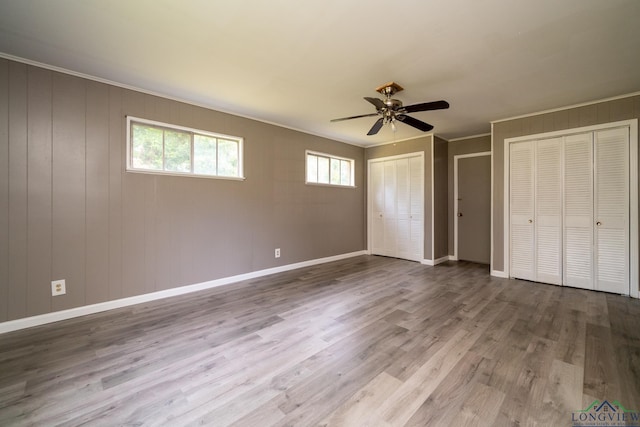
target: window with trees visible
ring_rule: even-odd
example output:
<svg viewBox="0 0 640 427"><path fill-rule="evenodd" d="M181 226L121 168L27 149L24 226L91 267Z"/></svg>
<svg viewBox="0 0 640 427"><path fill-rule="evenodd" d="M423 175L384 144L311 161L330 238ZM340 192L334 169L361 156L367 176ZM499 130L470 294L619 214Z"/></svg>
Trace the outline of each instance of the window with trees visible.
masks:
<svg viewBox="0 0 640 427"><path fill-rule="evenodd" d="M340 186L355 186L354 175L354 160L310 151L306 151L306 182L309 184L322 184Z"/></svg>
<svg viewBox="0 0 640 427"><path fill-rule="evenodd" d="M131 117L127 117L127 170L140 172L228 178L243 178L242 153L242 138L229 136Z"/></svg>

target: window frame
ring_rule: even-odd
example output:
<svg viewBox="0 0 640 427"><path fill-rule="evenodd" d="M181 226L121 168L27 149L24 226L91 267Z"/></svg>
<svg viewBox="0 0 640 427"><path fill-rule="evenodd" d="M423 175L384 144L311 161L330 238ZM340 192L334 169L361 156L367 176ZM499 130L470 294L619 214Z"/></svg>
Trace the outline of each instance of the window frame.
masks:
<svg viewBox="0 0 640 427"><path fill-rule="evenodd" d="M244 138L182 126L131 116L126 116L126 172L149 174L213 179L236 180L245 180L244 171ZM164 130L186 132L190 134L190 151L191 171L187 172L171 171L165 170L166 158L163 151L162 160L163 170L137 168L133 166L132 124L147 125ZM194 167L194 137L196 134L214 138L238 142L238 176L216 175L200 174L192 172ZM218 158L217 149L216 150L216 171L218 168L217 162Z"/></svg>
<svg viewBox="0 0 640 427"><path fill-rule="evenodd" d="M305 156L304 160L305 168L305 184L315 186L324 186L342 188L356 188L355 181L355 159L348 158L311 150L305 150ZM308 181L308 159L309 155L326 158L328 159L329 169L329 182L327 183ZM331 159L336 160L350 162L350 184L335 184L331 183Z"/></svg>

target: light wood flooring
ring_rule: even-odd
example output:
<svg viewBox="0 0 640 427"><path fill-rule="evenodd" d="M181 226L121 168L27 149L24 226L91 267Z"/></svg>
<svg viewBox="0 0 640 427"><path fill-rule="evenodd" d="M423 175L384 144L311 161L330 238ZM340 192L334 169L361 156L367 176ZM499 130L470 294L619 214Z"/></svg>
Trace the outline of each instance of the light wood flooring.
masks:
<svg viewBox="0 0 640 427"><path fill-rule="evenodd" d="M640 301L616 295L490 277L487 266L461 262L430 267L407 261L373 256L363 256L247 281L215 289L0 335L0 426L104 425L325 426L517 426L569 426L572 412L584 408L595 399L617 400L630 409L640 408Z"/></svg>

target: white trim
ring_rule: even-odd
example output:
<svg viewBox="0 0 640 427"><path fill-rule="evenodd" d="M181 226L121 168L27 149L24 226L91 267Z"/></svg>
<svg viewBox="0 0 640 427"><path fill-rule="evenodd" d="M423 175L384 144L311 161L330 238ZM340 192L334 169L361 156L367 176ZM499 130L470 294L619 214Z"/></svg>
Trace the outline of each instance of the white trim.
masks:
<svg viewBox="0 0 640 427"><path fill-rule="evenodd" d="M268 275L340 260L367 254L365 250L348 253L291 264L213 280L205 282L130 297L44 314L0 323L0 334L78 317L129 306L214 288Z"/></svg>
<svg viewBox="0 0 640 427"><path fill-rule="evenodd" d="M491 159L491 178L490 176L491 184L490 215L491 220L490 225L490 271L493 271L494 265L494 200L494 157L492 154ZM494 126L491 122L491 140L490 142L491 152L493 155L494 149Z"/></svg>
<svg viewBox="0 0 640 427"><path fill-rule="evenodd" d="M488 133L486 133L474 135L464 137L454 138L447 141L449 142L455 142L469 139L473 139L483 137L490 136L493 134L490 132Z"/></svg>
<svg viewBox="0 0 640 427"><path fill-rule="evenodd" d="M206 109L235 116L286 129L335 141L362 148L370 147L366 144L361 144L350 141L343 140L333 136L330 137L324 134L316 133L271 121L254 117L231 110L229 110L217 105L198 102L185 98L170 95L166 93L146 89L87 74L48 64L0 52L0 58L2 58L56 72L97 82L106 84L128 90L130 90L149 95L161 97L165 99L171 100Z"/></svg>
<svg viewBox="0 0 640 427"><path fill-rule="evenodd" d="M435 200L435 139L432 135L431 142L431 237L431 259L435 260L435 221L435 206L434 208Z"/></svg>
<svg viewBox="0 0 640 427"><path fill-rule="evenodd" d="M489 151L473 153L458 155L454 155L454 207L453 211L454 233L454 256L457 261L459 255L458 252L458 195L458 160L462 158L468 158L484 156L491 156L493 152Z"/></svg>
<svg viewBox="0 0 640 427"><path fill-rule="evenodd" d="M636 92L610 97L571 105L535 112L517 116L511 117L495 120L490 122L491 124L514 120L524 118L546 114L561 111L592 105L607 102L618 100L640 95L640 91Z"/></svg>
<svg viewBox="0 0 640 427"><path fill-rule="evenodd" d="M503 271L499 271L491 269L490 275L496 277L503 278L507 278L509 277L508 274Z"/></svg>
<svg viewBox="0 0 640 427"><path fill-rule="evenodd" d="M638 198L638 119L631 119L557 131L522 136L504 139L503 151L503 177L503 207L504 211L503 224L504 235L503 240L504 273L506 277L510 276L509 254L510 250L509 237L510 229L509 206L509 170L510 154L509 145L514 142L566 136L578 133L591 132L618 127L628 127L630 142L629 149L630 163L629 178L630 182L629 193L629 203L630 207L629 218L629 227L630 245L629 249L630 263L629 281L630 285L629 295L635 298L640 298L639 279L639 265L640 247L638 231L639 223ZM634 290L633 286L634 282L636 286Z"/></svg>
<svg viewBox="0 0 640 427"><path fill-rule="evenodd" d="M423 207L422 221L423 225L423 231L420 240L420 252L419 259L424 259L424 242L425 222L424 201L425 197L424 174L425 163L423 151L376 158L367 160L367 243L367 253L372 255L372 250L371 246L372 242L372 230L372 207L371 186L371 167L372 163L389 161L390 160L406 159L414 157L420 157L422 164L422 175L421 184ZM412 261L420 261L418 260L412 259Z"/></svg>
<svg viewBox="0 0 640 427"><path fill-rule="evenodd" d="M423 259L420 264L431 266L433 266L452 260L450 254L446 256L442 257L435 260L429 259Z"/></svg>
<svg viewBox="0 0 640 427"><path fill-rule="evenodd" d="M629 278L630 282L630 296L636 298L640 298L640 274L638 260L640 253L639 231L640 219L638 209L638 120L634 119L629 127L630 161L630 167L629 171L630 177L630 185L629 189L630 193L630 213L629 211L630 219L629 229L630 235L630 274ZM636 283L635 289L632 285Z"/></svg>
<svg viewBox="0 0 640 427"><path fill-rule="evenodd" d="M366 145L362 147L366 148L370 148L394 144L407 141L424 138L431 136L435 136L434 135L433 133L427 133L429 134L425 134L407 138L404 139L378 143Z"/></svg>

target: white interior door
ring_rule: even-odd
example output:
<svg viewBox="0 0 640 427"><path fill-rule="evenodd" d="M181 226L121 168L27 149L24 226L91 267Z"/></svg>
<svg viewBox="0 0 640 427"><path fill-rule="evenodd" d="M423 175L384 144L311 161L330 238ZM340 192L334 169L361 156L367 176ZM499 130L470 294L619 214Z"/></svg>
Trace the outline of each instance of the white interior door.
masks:
<svg viewBox="0 0 640 427"><path fill-rule="evenodd" d="M594 133L595 195L594 205L595 227L595 269L596 289L610 292L626 294L629 292L629 143L628 128L617 128L608 130L598 131Z"/></svg>
<svg viewBox="0 0 640 427"><path fill-rule="evenodd" d="M534 202L535 198L534 175L534 141L524 141L510 144L510 249L510 258L511 276L517 278L528 280L535 280L534 250L535 246L534 237Z"/></svg>
<svg viewBox="0 0 640 427"><path fill-rule="evenodd" d="M569 286L594 290L593 272L593 163L592 132L564 137L564 186L563 209L564 218L563 243L563 284Z"/></svg>

